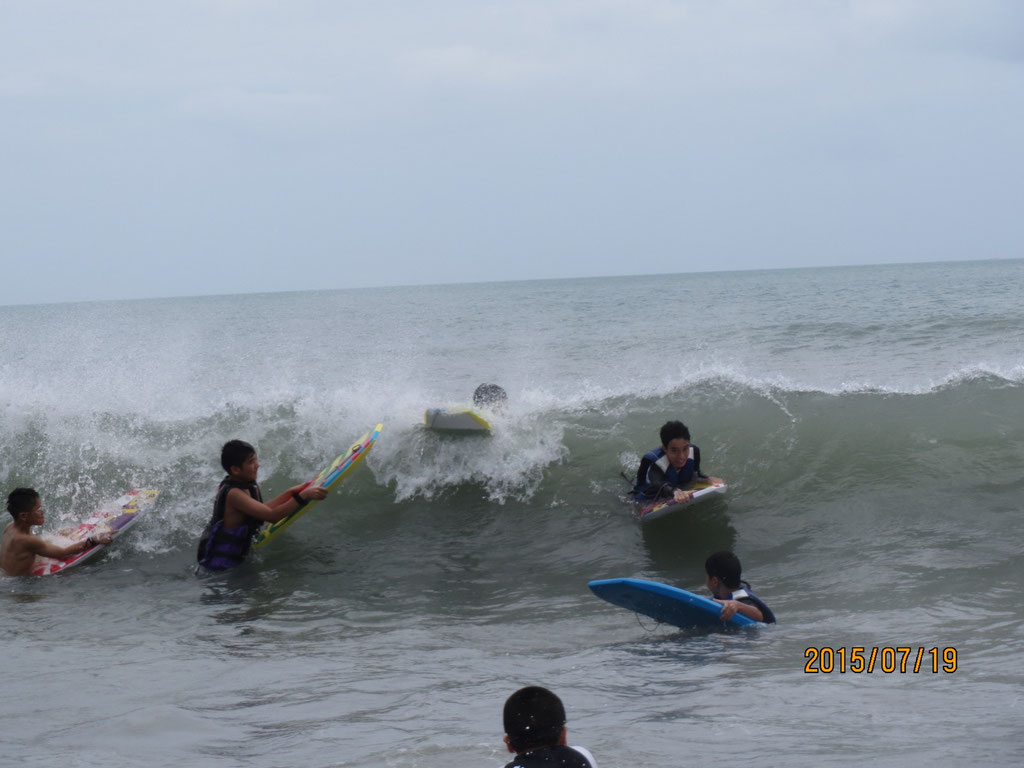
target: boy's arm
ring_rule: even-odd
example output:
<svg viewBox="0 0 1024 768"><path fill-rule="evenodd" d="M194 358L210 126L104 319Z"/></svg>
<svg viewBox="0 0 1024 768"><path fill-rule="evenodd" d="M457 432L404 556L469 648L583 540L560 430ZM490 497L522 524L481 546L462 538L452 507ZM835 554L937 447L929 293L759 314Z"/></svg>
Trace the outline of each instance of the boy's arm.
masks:
<svg viewBox="0 0 1024 768"><path fill-rule="evenodd" d="M304 503L314 498L321 499L326 498L327 490L321 487L300 485L294 487L267 503L261 503L241 489L233 488L229 491L226 501L225 526L231 528L236 527L242 521L226 520L232 511L267 522L274 523L294 512Z"/></svg>
<svg viewBox="0 0 1024 768"><path fill-rule="evenodd" d="M109 544L113 538L110 533L104 533L61 547L38 536L33 536L25 542L25 550L35 555L54 559L63 560L87 550L96 544Z"/></svg>
<svg viewBox="0 0 1024 768"><path fill-rule="evenodd" d="M722 604L721 620L727 621L734 615L738 613L759 622L764 622L764 616L760 609L753 605L742 602L738 600L722 600L715 598L715 601Z"/></svg>
<svg viewBox="0 0 1024 768"><path fill-rule="evenodd" d="M315 498L321 499L326 497L327 491L318 486L314 486L312 480L292 487L265 504L273 509L281 505L294 498L293 494L301 497L304 503Z"/></svg>

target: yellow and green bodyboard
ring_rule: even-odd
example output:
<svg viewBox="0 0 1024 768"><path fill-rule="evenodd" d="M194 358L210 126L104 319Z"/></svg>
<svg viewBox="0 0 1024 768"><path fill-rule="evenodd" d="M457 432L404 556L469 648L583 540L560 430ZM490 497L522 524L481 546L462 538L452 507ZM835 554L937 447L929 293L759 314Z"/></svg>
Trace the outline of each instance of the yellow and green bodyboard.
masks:
<svg viewBox="0 0 1024 768"><path fill-rule="evenodd" d="M353 443L347 452L337 457L329 466L324 469L307 485L318 485L329 490L347 476L363 459L373 446L382 429L382 423ZM308 512L319 500L313 498L286 517L272 524L265 524L258 532L253 542L253 547L262 547Z"/></svg>

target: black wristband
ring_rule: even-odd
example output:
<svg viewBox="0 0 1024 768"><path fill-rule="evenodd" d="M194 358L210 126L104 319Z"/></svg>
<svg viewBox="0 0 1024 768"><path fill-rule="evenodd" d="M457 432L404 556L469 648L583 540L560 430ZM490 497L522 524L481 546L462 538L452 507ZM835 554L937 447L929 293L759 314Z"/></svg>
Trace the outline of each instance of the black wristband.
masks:
<svg viewBox="0 0 1024 768"><path fill-rule="evenodd" d="M306 503L306 500L302 498L298 492L292 492L291 495L292 497L297 503L300 507Z"/></svg>
<svg viewBox="0 0 1024 768"><path fill-rule="evenodd" d="M95 542L91 536L89 536L85 541L85 542L87 546L86 549L91 548L95 546Z"/></svg>

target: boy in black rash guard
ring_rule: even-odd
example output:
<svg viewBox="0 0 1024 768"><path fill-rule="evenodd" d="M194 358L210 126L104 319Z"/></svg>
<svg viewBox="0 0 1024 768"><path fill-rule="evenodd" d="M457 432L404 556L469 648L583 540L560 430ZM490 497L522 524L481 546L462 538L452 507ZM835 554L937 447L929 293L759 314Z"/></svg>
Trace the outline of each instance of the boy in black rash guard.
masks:
<svg viewBox="0 0 1024 768"><path fill-rule="evenodd" d="M734 614L739 613L756 621L775 624L776 620L770 608L759 598L755 595L747 582L741 580L741 564L736 555L728 551L720 551L709 556L704 564L707 578L706 583L715 600L723 605L721 619L727 622Z"/></svg>
<svg viewBox="0 0 1024 768"><path fill-rule="evenodd" d="M507 764L504 768L597 768L596 762L588 750L581 747L569 747L566 741L567 727L564 707L559 697L547 689L539 686L528 686L517 691L508 698L504 706L503 721L506 734L504 740L509 751L516 754L516 758Z"/></svg>
<svg viewBox="0 0 1024 768"><path fill-rule="evenodd" d="M691 488L696 481L703 481L713 484L722 484L721 479L703 474L700 465L701 457L699 448L691 443L689 429L680 421L669 421L663 425L660 431L661 447L653 449L642 458L637 474L633 494L634 500L644 505L663 498L673 498L678 503L690 500L691 492L684 489Z"/></svg>

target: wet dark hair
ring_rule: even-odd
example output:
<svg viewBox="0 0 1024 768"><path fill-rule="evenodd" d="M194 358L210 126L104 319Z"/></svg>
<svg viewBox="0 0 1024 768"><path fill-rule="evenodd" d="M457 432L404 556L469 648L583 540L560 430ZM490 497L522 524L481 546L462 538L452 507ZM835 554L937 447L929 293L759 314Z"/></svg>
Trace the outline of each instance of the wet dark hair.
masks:
<svg viewBox="0 0 1024 768"><path fill-rule="evenodd" d="M705 560L705 570L709 578L718 576L729 589L736 589L740 587L741 573L741 563L734 553L727 551L721 551L712 554Z"/></svg>
<svg viewBox="0 0 1024 768"><path fill-rule="evenodd" d="M503 721L505 732L509 739L510 746L518 753L528 750L557 744L566 720L564 707L559 697L549 690L539 686L528 686L517 691L508 698L504 706Z"/></svg>
<svg viewBox="0 0 1024 768"><path fill-rule="evenodd" d="M16 521L20 513L27 512L31 512L39 495L33 488L16 488L9 494L7 502L7 510Z"/></svg>
<svg viewBox="0 0 1024 768"><path fill-rule="evenodd" d="M503 388L495 384L484 383L478 386L473 394L473 404L478 407L483 406L494 406L504 404L507 400L507 394Z"/></svg>
<svg viewBox="0 0 1024 768"><path fill-rule="evenodd" d="M688 441L691 439L689 430L686 425L679 421L669 421L662 426L660 432L661 445L667 447L672 440L682 438Z"/></svg>
<svg viewBox="0 0 1024 768"><path fill-rule="evenodd" d="M250 444L241 440L236 439L223 444L221 456L221 464L225 471L230 475L231 467L241 467L250 456L256 454L255 448Z"/></svg>

